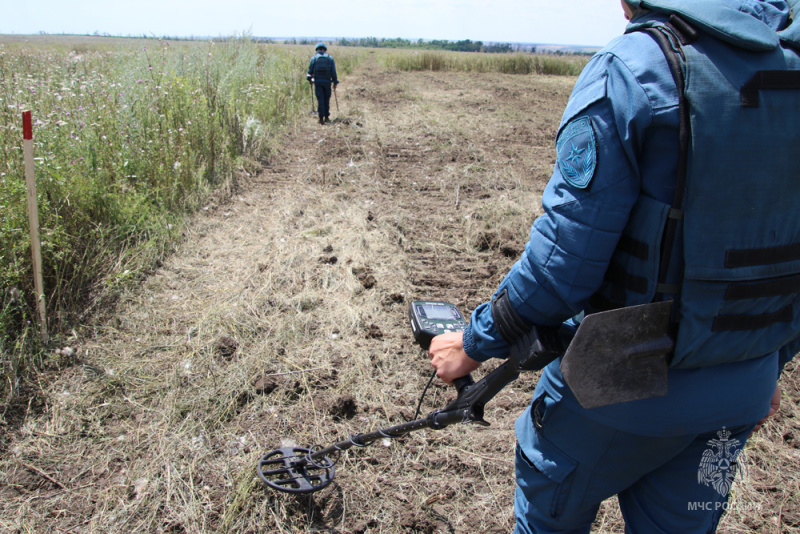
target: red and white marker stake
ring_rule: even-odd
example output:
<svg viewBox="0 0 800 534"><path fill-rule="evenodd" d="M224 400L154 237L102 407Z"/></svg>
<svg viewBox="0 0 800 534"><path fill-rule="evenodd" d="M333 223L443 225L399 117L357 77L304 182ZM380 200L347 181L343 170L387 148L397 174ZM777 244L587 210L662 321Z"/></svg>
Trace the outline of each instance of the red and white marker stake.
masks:
<svg viewBox="0 0 800 534"><path fill-rule="evenodd" d="M37 306L40 318L40 327L41 337L44 342L48 341L45 299L43 286L41 248L39 236L39 221L33 153L33 139L31 111L23 111L23 142L28 205L28 210L34 277L34 283L37 300Z"/></svg>

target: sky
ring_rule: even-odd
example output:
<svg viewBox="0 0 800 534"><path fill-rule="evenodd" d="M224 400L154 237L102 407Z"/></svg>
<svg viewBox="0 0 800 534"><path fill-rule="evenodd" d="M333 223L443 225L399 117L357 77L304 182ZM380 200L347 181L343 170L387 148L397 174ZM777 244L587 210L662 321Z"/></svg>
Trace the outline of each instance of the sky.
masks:
<svg viewBox="0 0 800 534"><path fill-rule="evenodd" d="M602 46L625 30L625 23L619 0L254 0L2 0L5 5L0 16L0 34L35 34L42 33L91 34L95 33L119 36L200 36L215 37L248 34L259 37L328 37L361 37L462 40L593 46Z"/></svg>

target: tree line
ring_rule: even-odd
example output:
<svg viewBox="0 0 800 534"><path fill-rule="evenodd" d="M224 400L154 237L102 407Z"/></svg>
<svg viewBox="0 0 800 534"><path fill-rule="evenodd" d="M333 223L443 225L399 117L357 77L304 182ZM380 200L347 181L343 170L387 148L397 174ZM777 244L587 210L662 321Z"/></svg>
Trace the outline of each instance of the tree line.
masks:
<svg viewBox="0 0 800 534"><path fill-rule="evenodd" d="M496 53L513 52L512 45L506 43L502 44L493 43L491 44L485 44L481 41L473 41L468 39L459 41L439 40L433 40L427 41L420 39L415 41L399 38L385 38L368 37L364 38L341 38L338 42L338 46L364 47L377 48L399 48L441 50L471 52L483 52Z"/></svg>

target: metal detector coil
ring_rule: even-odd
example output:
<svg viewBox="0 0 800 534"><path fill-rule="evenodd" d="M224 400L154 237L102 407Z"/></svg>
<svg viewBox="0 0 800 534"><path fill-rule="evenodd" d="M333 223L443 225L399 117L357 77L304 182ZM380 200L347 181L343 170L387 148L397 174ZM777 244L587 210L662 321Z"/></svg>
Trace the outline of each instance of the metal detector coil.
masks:
<svg viewBox="0 0 800 534"><path fill-rule="evenodd" d="M279 491L293 493L308 493L321 490L331 483L335 475L335 463L326 456L316 459L310 459L314 448L287 447L274 450L262 457L258 464L257 472L260 479L268 486Z"/></svg>

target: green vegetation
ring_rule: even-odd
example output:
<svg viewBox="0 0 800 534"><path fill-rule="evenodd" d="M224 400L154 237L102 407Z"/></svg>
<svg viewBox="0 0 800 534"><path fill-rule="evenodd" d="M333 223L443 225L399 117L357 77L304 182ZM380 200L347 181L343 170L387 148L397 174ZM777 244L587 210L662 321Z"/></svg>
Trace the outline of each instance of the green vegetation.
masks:
<svg viewBox="0 0 800 534"><path fill-rule="evenodd" d="M271 154L276 131L303 114L312 96L304 79L309 55L305 51L254 43L248 36L216 42L176 42L102 38L77 40L55 38L46 42L0 44L0 289L0 341L2 392L13 388L19 374L36 367L44 350L37 340L22 144L22 110L32 109L45 287L51 331L61 332L125 284L156 264L180 235L183 216L203 205L212 191L234 185L237 174ZM337 57L340 73L348 73L357 57Z"/></svg>
<svg viewBox="0 0 800 534"><path fill-rule="evenodd" d="M577 76L589 60L583 55L538 55L518 53L512 54L466 54L430 51L424 52L385 54L380 59L387 70L394 71L449 71L483 73L494 72L508 74L532 74Z"/></svg>
<svg viewBox="0 0 800 534"><path fill-rule="evenodd" d="M511 51L511 44L501 45L491 45L484 47L483 41L472 41L468 39L459 41L437 40L425 41L421 39L414 41L398 38L389 39L385 38L368 37L360 39L353 39L341 38L338 42L339 46L383 48L422 49L473 52L487 51L488 52L502 52Z"/></svg>

